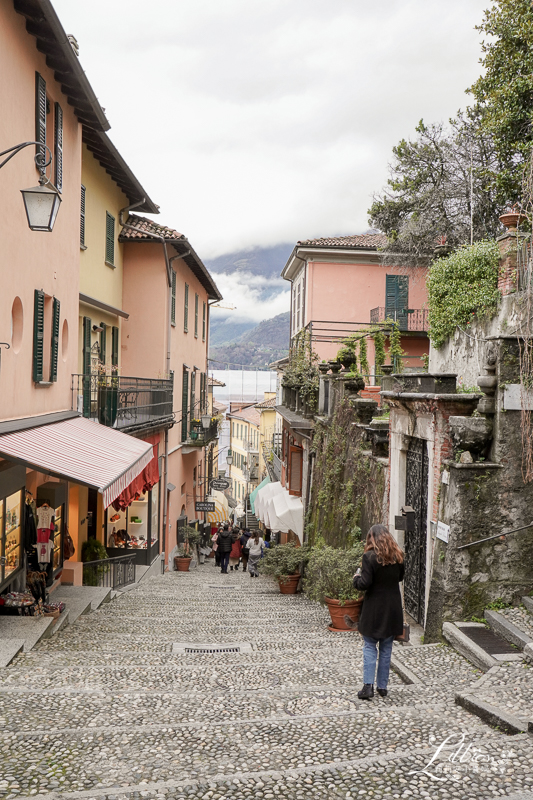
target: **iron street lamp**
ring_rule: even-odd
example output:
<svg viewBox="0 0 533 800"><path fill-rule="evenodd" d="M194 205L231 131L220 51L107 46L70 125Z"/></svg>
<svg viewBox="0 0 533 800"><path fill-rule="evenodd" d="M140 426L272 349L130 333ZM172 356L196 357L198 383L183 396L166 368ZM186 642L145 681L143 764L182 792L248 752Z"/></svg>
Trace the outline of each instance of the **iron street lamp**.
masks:
<svg viewBox="0 0 533 800"><path fill-rule="evenodd" d="M228 452L226 458L227 464L231 466L233 462L233 456L231 450L228 450Z"/></svg>
<svg viewBox="0 0 533 800"><path fill-rule="evenodd" d="M41 149L35 156L35 163L40 171L39 186L21 190L28 222L30 229L36 231L52 232L61 201L61 198L57 189L46 176L45 171L47 166L52 164L52 154L49 147L41 142L31 141L19 144L4 151L0 152L0 157L8 155L0 164L0 169L20 151L29 145L36 145L47 150L49 154L49 159Z"/></svg>
<svg viewBox="0 0 533 800"><path fill-rule="evenodd" d="M201 421L203 429L208 430L211 424L211 418L210 414L205 414L201 416Z"/></svg>

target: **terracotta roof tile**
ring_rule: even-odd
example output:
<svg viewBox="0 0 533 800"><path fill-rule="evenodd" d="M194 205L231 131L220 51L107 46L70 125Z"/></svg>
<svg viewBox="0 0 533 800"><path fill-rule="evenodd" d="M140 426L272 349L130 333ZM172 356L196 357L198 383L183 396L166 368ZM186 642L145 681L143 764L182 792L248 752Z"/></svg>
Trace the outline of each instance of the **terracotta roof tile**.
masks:
<svg viewBox="0 0 533 800"><path fill-rule="evenodd" d="M227 416L233 417L247 421L255 425L260 425L260 415L253 405L250 407L244 408L233 412Z"/></svg>
<svg viewBox="0 0 533 800"><path fill-rule="evenodd" d="M277 403L276 397L275 397L268 399L261 402L255 405L255 408L261 409L274 408L276 408L275 407Z"/></svg>
<svg viewBox="0 0 533 800"><path fill-rule="evenodd" d="M348 247L372 249L376 249L384 246L387 242L387 238L385 234L378 233L376 234L366 234L338 237L328 237L298 241L297 245L304 246L333 247Z"/></svg>
<svg viewBox="0 0 533 800"><path fill-rule="evenodd" d="M123 228L120 234L120 238L133 240L138 239L149 239L162 236L168 241L178 240L187 238L184 235L166 226L158 224L152 220L136 215L130 215L126 223L137 229L132 231L131 228Z"/></svg>

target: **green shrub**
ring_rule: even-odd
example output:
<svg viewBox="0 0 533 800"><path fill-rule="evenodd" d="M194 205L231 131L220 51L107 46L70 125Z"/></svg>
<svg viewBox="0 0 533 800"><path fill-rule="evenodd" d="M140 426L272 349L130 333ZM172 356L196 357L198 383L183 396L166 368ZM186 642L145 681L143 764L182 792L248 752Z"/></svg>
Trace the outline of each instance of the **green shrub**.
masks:
<svg viewBox="0 0 533 800"><path fill-rule="evenodd" d="M87 562L108 559L106 547L94 538L90 538L82 544L82 562Z"/></svg>
<svg viewBox="0 0 533 800"><path fill-rule="evenodd" d="M304 591L310 599L323 603L325 596L343 602L358 599L361 594L353 585L353 576L361 563L364 547L361 542L357 542L351 549L334 548L329 546L314 547L310 549L309 558L303 583Z"/></svg>
<svg viewBox="0 0 533 800"><path fill-rule="evenodd" d="M267 549L264 556L259 565L259 571L263 574L271 576L277 580L300 571L302 565L308 562L309 550L306 546L301 547L297 547L293 541L288 543L279 545Z"/></svg>
<svg viewBox="0 0 533 800"><path fill-rule="evenodd" d="M480 241L471 246L463 246L448 256L437 260L431 266L428 278L429 335L434 346L438 348L454 333L457 326L467 327L476 316L480 317L492 315L496 310L499 298L498 281L499 249L494 241Z"/></svg>

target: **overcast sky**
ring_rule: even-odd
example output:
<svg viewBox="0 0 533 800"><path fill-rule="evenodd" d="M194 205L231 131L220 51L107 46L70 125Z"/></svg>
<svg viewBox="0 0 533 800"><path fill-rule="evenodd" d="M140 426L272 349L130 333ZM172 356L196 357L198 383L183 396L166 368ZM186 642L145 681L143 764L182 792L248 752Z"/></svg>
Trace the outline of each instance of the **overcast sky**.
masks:
<svg viewBox="0 0 533 800"><path fill-rule="evenodd" d="M186 234L204 259L241 248L365 230L372 193L384 185L393 144L412 135L418 121L444 121L469 102L464 90L479 76L480 36L474 29L491 0L220 0L85 0L52 0L65 29L78 38L81 62L112 125L109 135L154 201L161 206L160 221Z"/></svg>

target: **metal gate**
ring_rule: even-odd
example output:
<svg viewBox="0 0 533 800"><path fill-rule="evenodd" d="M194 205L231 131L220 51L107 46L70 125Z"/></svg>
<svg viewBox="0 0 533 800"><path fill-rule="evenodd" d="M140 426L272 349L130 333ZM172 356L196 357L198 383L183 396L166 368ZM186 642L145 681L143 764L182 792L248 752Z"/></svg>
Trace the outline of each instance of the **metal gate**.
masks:
<svg viewBox="0 0 533 800"><path fill-rule="evenodd" d="M428 458L426 440L412 438L407 453L406 478L406 505L411 506L415 511L414 531L405 533L405 562L404 599L406 611L421 625L424 621L426 562L428 482Z"/></svg>

